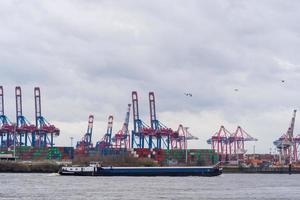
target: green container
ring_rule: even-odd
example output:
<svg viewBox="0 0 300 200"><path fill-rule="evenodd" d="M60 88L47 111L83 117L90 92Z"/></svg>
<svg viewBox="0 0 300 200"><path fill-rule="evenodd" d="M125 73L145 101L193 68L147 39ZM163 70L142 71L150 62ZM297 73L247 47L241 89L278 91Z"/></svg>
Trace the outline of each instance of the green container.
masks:
<svg viewBox="0 0 300 200"><path fill-rule="evenodd" d="M42 154L39 152L35 152L34 151L33 156L40 156Z"/></svg>

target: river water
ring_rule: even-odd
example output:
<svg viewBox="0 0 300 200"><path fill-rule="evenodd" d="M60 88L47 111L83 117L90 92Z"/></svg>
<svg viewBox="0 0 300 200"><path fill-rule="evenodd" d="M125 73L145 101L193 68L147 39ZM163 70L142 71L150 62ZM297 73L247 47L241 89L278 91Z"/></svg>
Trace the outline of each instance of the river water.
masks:
<svg viewBox="0 0 300 200"><path fill-rule="evenodd" d="M89 199L135 199L139 200L154 199L300 199L300 175L268 174L226 174L216 177L84 177L60 176L56 174L26 174L0 173L0 200L24 199L28 200L35 199L41 200L64 199L80 200Z"/></svg>

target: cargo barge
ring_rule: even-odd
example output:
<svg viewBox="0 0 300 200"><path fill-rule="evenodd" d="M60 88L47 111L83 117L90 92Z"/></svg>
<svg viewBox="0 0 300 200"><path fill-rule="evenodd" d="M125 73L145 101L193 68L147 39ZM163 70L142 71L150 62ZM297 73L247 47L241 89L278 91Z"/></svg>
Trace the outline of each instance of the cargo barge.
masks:
<svg viewBox="0 0 300 200"><path fill-rule="evenodd" d="M85 176L217 176L222 174L222 169L218 165L212 166L205 166L177 167L111 167L113 166L108 167L104 167L97 165L91 165L87 167L63 167L59 170L59 174L62 175Z"/></svg>

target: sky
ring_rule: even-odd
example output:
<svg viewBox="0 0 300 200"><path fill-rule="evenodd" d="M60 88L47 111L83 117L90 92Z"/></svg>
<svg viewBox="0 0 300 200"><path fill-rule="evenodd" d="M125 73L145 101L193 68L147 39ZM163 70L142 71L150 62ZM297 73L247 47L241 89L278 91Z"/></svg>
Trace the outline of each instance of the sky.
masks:
<svg viewBox="0 0 300 200"><path fill-rule="evenodd" d="M189 148L211 148L205 141L210 137L223 125L232 133L238 125L259 141L249 142L246 146L251 154L255 146L255 152L266 153L274 150L273 141L287 131L292 115L293 109L299 109L300 99L298 87L300 83L300 23L300 2L289 0L195 0L183 1L169 0L159 1L117 0L113 1L89 0L27 0L0 0L0 85L4 86L5 98L5 113L13 122L15 118L15 107L14 90L15 86L21 86L23 97L23 113L29 121L34 122L34 110L33 87L40 86L42 96L42 115L61 130L61 135L54 140L57 146L70 145L70 137L74 137L74 142L81 139L87 128L88 115L92 113L95 117L93 136L93 143L101 139L106 130L107 119L110 114L114 116L114 133L120 129L124 120L127 104L131 102L131 91L138 91L139 107L141 118L149 125L148 91L155 92L158 119L164 124L176 130L179 124L186 126L199 140L189 141ZM295 134L300 133L300 122L296 117ZM192 97L185 96L184 93L191 93ZM133 125L130 119L130 130Z"/></svg>

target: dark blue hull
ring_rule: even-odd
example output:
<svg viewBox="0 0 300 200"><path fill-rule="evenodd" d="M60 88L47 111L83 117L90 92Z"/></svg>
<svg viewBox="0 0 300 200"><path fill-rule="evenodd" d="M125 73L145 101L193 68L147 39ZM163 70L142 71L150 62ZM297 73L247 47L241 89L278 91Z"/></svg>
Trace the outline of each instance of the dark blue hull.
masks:
<svg viewBox="0 0 300 200"><path fill-rule="evenodd" d="M82 170L73 172L73 171L60 170L59 174L63 175L67 175L88 176L217 176L221 174L222 174L222 169L218 167L95 167L94 169L90 171L85 171L83 167Z"/></svg>

